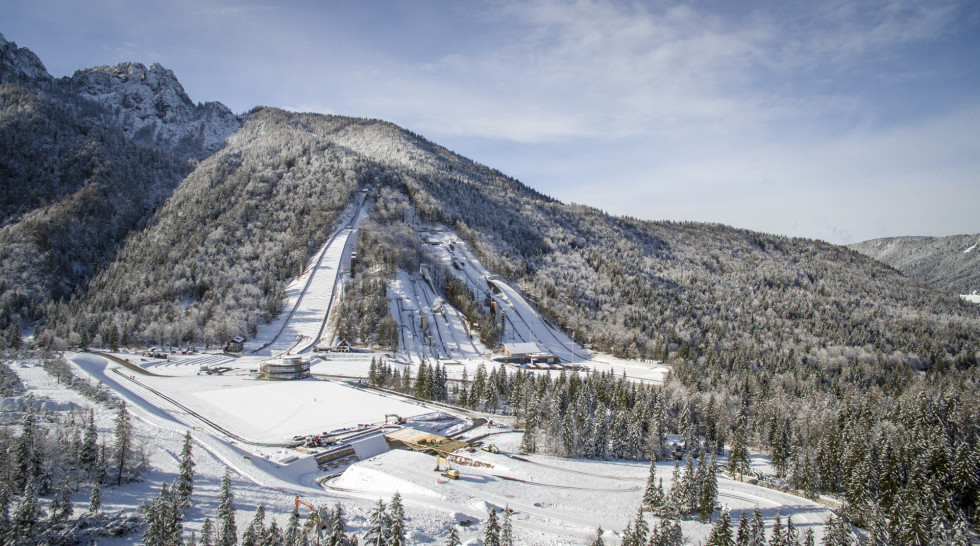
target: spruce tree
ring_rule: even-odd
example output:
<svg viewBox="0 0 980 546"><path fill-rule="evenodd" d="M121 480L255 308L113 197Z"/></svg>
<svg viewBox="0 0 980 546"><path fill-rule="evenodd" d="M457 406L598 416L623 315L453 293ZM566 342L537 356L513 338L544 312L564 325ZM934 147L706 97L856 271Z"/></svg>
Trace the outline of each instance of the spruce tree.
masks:
<svg viewBox="0 0 980 546"><path fill-rule="evenodd" d="M89 499L88 511L95 515L101 507L102 502L101 489L100 483L96 481L93 484Z"/></svg>
<svg viewBox="0 0 980 546"><path fill-rule="evenodd" d="M284 542L284 539L282 531L279 526L276 518L272 517L269 525L263 534L261 542L262 546L282 546Z"/></svg>
<svg viewBox="0 0 980 546"><path fill-rule="evenodd" d="M500 537L500 529L496 512L496 510L492 505L488 509L488 513L486 525L484 532L484 537L483 546L501 546Z"/></svg>
<svg viewBox="0 0 980 546"><path fill-rule="evenodd" d="M266 529L264 520L265 518L265 511L264 504L260 504L250 523L246 529L242 537L241 546L261 546Z"/></svg>
<svg viewBox="0 0 980 546"><path fill-rule="evenodd" d="M66 477L56 497L58 501L58 509L56 514L54 509L50 515L53 520L60 522L65 522L69 520L74 513L74 507L72 501L72 490Z"/></svg>
<svg viewBox="0 0 980 546"><path fill-rule="evenodd" d="M739 480L750 471L750 462L745 428L746 424L743 420L738 426L732 440L732 446L728 464L728 470L730 474Z"/></svg>
<svg viewBox="0 0 980 546"><path fill-rule="evenodd" d="M461 541L458 533L457 526L454 519L450 524L450 529L445 546L461 546Z"/></svg>
<svg viewBox="0 0 980 546"><path fill-rule="evenodd" d="M201 532L201 539L200 546L214 546L215 534L214 525L210 517L206 517L202 525Z"/></svg>
<svg viewBox="0 0 980 546"><path fill-rule="evenodd" d="M342 546L345 542L347 538L346 531L346 521L343 506L338 502L333 511L333 515L326 544L329 546Z"/></svg>
<svg viewBox="0 0 980 546"><path fill-rule="evenodd" d="M10 494L7 487L0 485L0 541L4 541L10 532L11 528L10 509Z"/></svg>
<svg viewBox="0 0 980 546"><path fill-rule="evenodd" d="M231 481L230 470L226 468L225 473L222 479L216 516L218 530L217 528L216 546L232 546L236 545L238 541L235 517L234 495L231 488Z"/></svg>
<svg viewBox="0 0 980 546"><path fill-rule="evenodd" d="M387 544L389 534L388 521L388 515L386 511L386 506L383 500L379 499L373 510L371 511L368 522L370 527L365 538L365 544L373 546L382 546Z"/></svg>
<svg viewBox="0 0 980 546"><path fill-rule="evenodd" d="M28 481L23 495L20 502L14 511L11 523L11 536L16 538L21 543L34 544L37 538L36 527L42 516L41 508L38 500L33 476Z"/></svg>
<svg viewBox="0 0 980 546"><path fill-rule="evenodd" d="M831 514L826 524L826 530L823 541L824 546L852 546L857 543L855 537L848 521L844 518Z"/></svg>
<svg viewBox="0 0 980 546"><path fill-rule="evenodd" d="M295 546L299 540L299 536L302 531L299 522L299 512L294 508L291 512L284 534L284 544L287 546Z"/></svg>
<svg viewBox="0 0 980 546"><path fill-rule="evenodd" d="M195 464L192 453L192 439L189 429L185 434L184 444L182 448L179 469L179 475L177 485L177 494L180 504L185 506L189 504L193 489L194 468Z"/></svg>
<svg viewBox="0 0 980 546"><path fill-rule="evenodd" d="M729 511L725 509L716 521L706 542L706 546L735 546L736 543L733 537L731 517Z"/></svg>
<svg viewBox="0 0 980 546"><path fill-rule="evenodd" d="M717 476L715 461L715 455L712 453L706 464L702 458L702 465L704 468L701 473L701 478L699 506L699 513L702 523L710 522L712 517L718 493Z"/></svg>
<svg viewBox="0 0 980 546"><path fill-rule="evenodd" d="M603 532L601 525L596 529L595 536L588 546L605 546L602 536Z"/></svg>
<svg viewBox="0 0 980 546"><path fill-rule="evenodd" d="M131 455L132 445L132 430L128 411L126 407L126 403L123 400L120 404L115 423L115 443L113 451L113 462L117 473L116 485L120 487Z"/></svg>
<svg viewBox="0 0 980 546"><path fill-rule="evenodd" d="M500 540L501 546L514 546L513 537L513 529L511 519L511 510L507 504L504 510L501 525L501 529Z"/></svg>
<svg viewBox="0 0 980 546"><path fill-rule="evenodd" d="M85 428L85 431L79 453L79 457L80 465L84 473L87 478L92 478L95 473L95 469L98 459L98 436L94 418L94 409L90 409L89 418Z"/></svg>
<svg viewBox="0 0 980 546"><path fill-rule="evenodd" d="M643 515L642 505L637 511L636 517L634 521L634 531L638 546L646 543L649 533L649 527Z"/></svg>
<svg viewBox="0 0 980 546"><path fill-rule="evenodd" d="M741 546L749 544L750 540L750 534L749 521L744 510L741 513L740 519L736 536L736 543Z"/></svg>
<svg viewBox="0 0 980 546"><path fill-rule="evenodd" d="M783 546L784 537L781 514L777 512L769 540L769 546Z"/></svg>
<svg viewBox="0 0 980 546"><path fill-rule="evenodd" d="M766 536L765 525L763 520L761 510L756 505L749 526L750 529L748 545L753 546L764 546L766 543Z"/></svg>
<svg viewBox="0 0 980 546"><path fill-rule="evenodd" d="M389 506L389 511L390 533L388 543L391 546L403 546L406 544L405 529L405 515L400 493L397 490L392 497Z"/></svg>
<svg viewBox="0 0 980 546"><path fill-rule="evenodd" d="M643 509L650 511L656 515L663 505L665 500L663 491L662 480L658 483L656 476L656 461L651 459L647 481L642 503Z"/></svg>

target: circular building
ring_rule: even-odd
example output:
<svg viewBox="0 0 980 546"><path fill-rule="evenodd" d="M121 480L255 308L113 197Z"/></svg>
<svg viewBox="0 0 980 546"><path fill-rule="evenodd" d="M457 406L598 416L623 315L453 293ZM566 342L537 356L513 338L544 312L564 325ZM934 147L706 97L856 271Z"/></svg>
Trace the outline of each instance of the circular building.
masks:
<svg viewBox="0 0 980 546"><path fill-rule="evenodd" d="M299 356L287 356L282 358L270 360L261 364L260 369L260 378L270 380L292 380L305 378L310 376L310 364L308 360L304 360Z"/></svg>

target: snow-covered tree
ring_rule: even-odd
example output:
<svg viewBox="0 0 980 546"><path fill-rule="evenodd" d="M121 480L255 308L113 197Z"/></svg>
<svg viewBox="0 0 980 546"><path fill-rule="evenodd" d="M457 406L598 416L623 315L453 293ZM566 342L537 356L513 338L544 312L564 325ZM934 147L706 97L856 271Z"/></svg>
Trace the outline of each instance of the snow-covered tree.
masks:
<svg viewBox="0 0 980 546"><path fill-rule="evenodd" d="M514 546L513 528L511 520L511 510L508 504L504 509L501 523L500 542L501 546Z"/></svg>
<svg viewBox="0 0 980 546"><path fill-rule="evenodd" d="M124 477L124 473L127 469L129 465L129 461L132 455L132 428L128 410L124 401L120 402L115 421L115 442L113 450L113 464L116 471L116 486L121 485Z"/></svg>
<svg viewBox="0 0 980 546"><path fill-rule="evenodd" d="M735 546L736 542L732 528L732 523L730 514L727 509L723 509L720 516L715 522L705 545L708 546Z"/></svg>
<svg viewBox="0 0 980 546"><path fill-rule="evenodd" d="M500 528L495 507L491 506L488 509L486 524L484 530L484 538L483 542L484 546L501 546Z"/></svg>
<svg viewBox="0 0 980 546"><path fill-rule="evenodd" d="M237 528L235 518L236 510L234 504L234 493L232 492L230 470L226 468L221 484L221 488L218 499L219 503L217 509L216 517L217 523L217 533L215 546L234 546L238 543ZM203 530L202 532L202 544L204 540Z"/></svg>
<svg viewBox="0 0 980 546"><path fill-rule="evenodd" d="M177 485L177 495L182 505L188 505L193 491L194 468L195 464L192 453L192 439L189 429L185 434L185 438L181 453L179 467L179 473Z"/></svg>

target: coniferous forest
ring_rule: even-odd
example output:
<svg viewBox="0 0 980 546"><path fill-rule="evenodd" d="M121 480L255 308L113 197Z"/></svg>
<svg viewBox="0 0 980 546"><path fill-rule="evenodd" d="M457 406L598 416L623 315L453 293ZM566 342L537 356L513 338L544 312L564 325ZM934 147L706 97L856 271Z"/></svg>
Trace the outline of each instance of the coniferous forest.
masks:
<svg viewBox="0 0 980 546"><path fill-rule="evenodd" d="M415 228L437 224L453 230L488 269L517 286L544 316L582 344L625 358L664 361L672 370L664 386L639 385L609 374L568 372L552 378L492 368L462 382L448 383L438 364L422 366L413 378L374 364L374 384L481 410L515 414L525 427L524 449L571 457L663 460L672 434L690 448L692 472L710 467L712 457L729 457L729 471L742 474L746 449L770 455L782 483L806 496L830 495L841 501L840 520L865 529L872 544L922 544L960 541L966 528L980 529L980 308L933 289L843 246L710 224L649 221L609 215L586 205L560 203L491 168L474 163L395 125L383 121L287 112L262 106L236 119L242 123L219 150L136 138L117 125L110 107L70 97L70 86L36 88L21 82L0 84L1 177L0 214L0 345L17 349L26 328L40 348L58 350L79 346L182 345L221 346L237 335L251 336L281 311L285 289L332 233L359 189L368 189L370 215L358 233L359 265L345 291L337 327L344 337L388 351L397 345L396 326L388 313L387 284L397 272L428 265L443 296L477 324L486 311L427 255ZM21 499L53 488L132 479L140 466L118 438L94 438L100 454L92 456L88 441L65 436L87 423L83 414L43 435L27 416L15 434L6 426L4 473ZM706 478L694 475L674 494L669 484L649 510L704 519ZM39 455L69 458L56 474L44 474ZM494 346L497 335L485 326L485 342ZM3 389L17 389L16 382L4 374Z"/></svg>

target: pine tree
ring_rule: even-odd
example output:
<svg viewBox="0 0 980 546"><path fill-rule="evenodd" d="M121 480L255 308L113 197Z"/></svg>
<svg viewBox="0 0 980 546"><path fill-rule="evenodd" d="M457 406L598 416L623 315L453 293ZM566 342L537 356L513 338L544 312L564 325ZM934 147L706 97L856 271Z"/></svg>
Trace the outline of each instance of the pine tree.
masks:
<svg viewBox="0 0 980 546"><path fill-rule="evenodd" d="M200 546L214 546L214 533L215 535L214 525L210 517L206 517L202 525L201 532L201 541Z"/></svg>
<svg viewBox="0 0 980 546"><path fill-rule="evenodd" d="M511 519L511 510L508 504L504 509L501 527L500 542L501 546L514 546L513 537L513 531Z"/></svg>
<svg viewBox="0 0 980 546"><path fill-rule="evenodd" d="M196 533L192 530L189 537L186 542L185 540L184 546L197 546Z"/></svg>
<svg viewBox="0 0 980 546"><path fill-rule="evenodd" d="M397 490L392 497L389 507L390 537L388 543L391 546L403 546L406 544L405 529L405 515L400 493Z"/></svg>
<svg viewBox="0 0 980 546"><path fill-rule="evenodd" d="M823 540L824 546L851 546L857 543L850 525L848 521L842 517L837 517L832 513L826 524L826 533Z"/></svg>
<svg viewBox="0 0 980 546"><path fill-rule="evenodd" d="M333 516L331 519L330 531L326 543L329 546L342 546L345 542L347 538L346 531L346 521L343 506L338 502L333 511Z"/></svg>
<svg viewBox="0 0 980 546"><path fill-rule="evenodd" d="M749 544L750 536L749 521L744 510L742 510L740 517L739 524L736 536L736 542L739 546L743 546Z"/></svg>
<svg viewBox="0 0 980 546"><path fill-rule="evenodd" d="M713 514L718 492L717 477L714 454L712 453L706 465L702 458L702 464L705 468L701 473L701 493L699 505L699 514L702 522L710 522Z"/></svg>
<svg viewBox="0 0 980 546"><path fill-rule="evenodd" d="M781 514L777 512L775 521L772 530L769 542L769 546L783 546L784 539L783 528L781 518Z"/></svg>
<svg viewBox="0 0 980 546"><path fill-rule="evenodd" d="M523 433L519 450L520 454L528 454L535 453L537 449L535 438L535 431L534 420L528 419L525 423L525 428Z"/></svg>
<svg viewBox="0 0 980 546"><path fill-rule="evenodd" d="M225 473L222 479L216 516L218 523L216 546L232 546L236 545L238 541L237 534L237 528L235 518L234 495L231 488L231 481L230 470L226 468Z"/></svg>
<svg viewBox="0 0 980 546"><path fill-rule="evenodd" d="M739 425L736 430L732 440L732 446L728 464L728 469L730 474L739 480L750 471L750 463L744 419Z"/></svg>
<svg viewBox="0 0 980 546"><path fill-rule="evenodd" d="M787 518L786 530L784 544L791 546L798 546L800 538L798 530L794 524L792 520L792 515Z"/></svg>
<svg viewBox="0 0 980 546"><path fill-rule="evenodd" d="M455 520L450 523L450 529L445 546L461 546L461 541L459 537Z"/></svg>
<svg viewBox="0 0 980 546"><path fill-rule="evenodd" d="M734 546L736 543L733 537L730 514L728 510L724 509L712 528L712 529L705 546Z"/></svg>
<svg viewBox="0 0 980 546"><path fill-rule="evenodd" d="M496 512L496 510L493 506L489 506L486 526L484 532L484 546L501 546L500 537L500 529Z"/></svg>
<svg viewBox="0 0 980 546"><path fill-rule="evenodd" d="M95 469L98 459L98 436L94 418L94 409L90 409L89 418L85 428L85 431L79 453L79 459L80 465L86 477L90 478L94 476Z"/></svg>
<svg viewBox="0 0 980 546"><path fill-rule="evenodd" d="M115 422L115 443L113 451L113 458L114 466L117 470L117 478L116 482L117 486L121 486L128 462L131 455L132 445L132 430L128 411L124 401L120 403Z"/></svg>
<svg viewBox="0 0 980 546"><path fill-rule="evenodd" d="M11 524L11 536L16 537L19 543L34 544L36 537L36 527L42 516L41 508L38 500L33 477L28 480L22 499L14 511Z"/></svg>
<svg viewBox="0 0 980 546"><path fill-rule="evenodd" d="M241 546L260 546L263 541L263 537L266 531L265 524L265 511L264 504L260 504L250 523L242 537Z"/></svg>
<svg viewBox="0 0 980 546"><path fill-rule="evenodd" d="M194 468L195 462L193 461L191 435L190 430L186 431L184 443L182 449L179 467L179 475L177 487L177 494L180 504L185 506L189 504L193 489Z"/></svg>
<svg viewBox="0 0 980 546"><path fill-rule="evenodd" d="M638 546L646 543L649 533L649 527L643 515L642 505L637 511L636 517L634 521L634 531Z"/></svg>
<svg viewBox="0 0 980 546"><path fill-rule="evenodd" d="M299 512L294 508L291 512L284 534L284 544L287 546L295 546L297 543L302 532L299 522Z"/></svg>
<svg viewBox="0 0 980 546"><path fill-rule="evenodd" d="M67 479L66 477L56 498L58 499L58 509L57 513L52 512L51 517L59 522L65 522L69 520L74 513L74 507L72 501L72 491Z"/></svg>
<svg viewBox="0 0 980 546"><path fill-rule="evenodd" d="M277 520L274 516L263 534L261 542L262 546L282 546L284 542L283 534L278 524Z"/></svg>
<svg viewBox="0 0 980 546"><path fill-rule="evenodd" d="M656 478L656 460L651 460L646 487L643 498L642 504L644 509L650 511L656 515L663 506L665 499L665 495L663 490L662 479L658 482Z"/></svg>
<svg viewBox="0 0 980 546"><path fill-rule="evenodd" d="M377 504L370 514L368 522L370 527L365 538L365 543L372 546L386 546L388 543L389 532L388 523L388 515L386 511L386 506L382 499L379 499Z"/></svg>
<svg viewBox="0 0 980 546"><path fill-rule="evenodd" d="M10 493L6 486L0 486L0 541L5 540L11 530L10 507Z"/></svg>
<svg viewBox="0 0 980 546"><path fill-rule="evenodd" d="M596 529L596 533L594 539L590 542L589 546L605 546L602 536L603 532L601 525Z"/></svg>
<svg viewBox="0 0 980 546"><path fill-rule="evenodd" d="M766 543L766 536L765 525L763 520L761 510L756 505L749 526L750 530L748 542L749 546L764 546Z"/></svg>
<svg viewBox="0 0 980 546"><path fill-rule="evenodd" d="M101 489L99 482L95 481L93 484L91 493L89 499L88 511L95 515L101 507L102 502Z"/></svg>

